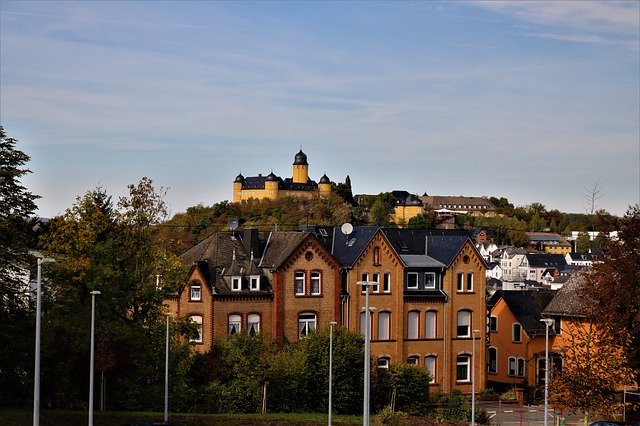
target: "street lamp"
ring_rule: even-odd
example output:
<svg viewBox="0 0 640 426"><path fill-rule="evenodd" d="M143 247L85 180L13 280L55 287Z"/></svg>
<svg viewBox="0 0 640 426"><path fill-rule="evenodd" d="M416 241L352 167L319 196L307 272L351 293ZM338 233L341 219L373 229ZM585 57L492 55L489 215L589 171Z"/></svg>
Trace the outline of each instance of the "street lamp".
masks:
<svg viewBox="0 0 640 426"><path fill-rule="evenodd" d="M545 375L544 398L544 426L548 426L548 392L549 370L549 327L554 324L554 320L550 318L544 318L539 320L545 323Z"/></svg>
<svg viewBox="0 0 640 426"><path fill-rule="evenodd" d="M90 364L89 401L89 418L88 425L93 426L93 417L94 383L94 356L95 314L95 296L101 294L101 292L96 290L90 292L92 299L91 322Z"/></svg>
<svg viewBox="0 0 640 426"><path fill-rule="evenodd" d="M475 359L475 346L476 334L479 333L479 330L473 330L472 343L472 363L471 367L472 383L472 398L471 417L472 417L471 426L475 426L475 366L476 362Z"/></svg>
<svg viewBox="0 0 640 426"><path fill-rule="evenodd" d="M333 326L337 324L337 322L333 321L329 323L330 336L329 349L329 389L328 412L328 426L332 426L332 369L333 347Z"/></svg>
<svg viewBox="0 0 640 426"><path fill-rule="evenodd" d="M55 262L55 260L50 258L38 257L37 262L36 300L36 319L35 342L35 354L34 377L33 419L33 426L39 426L40 408L40 357L41 335L41 293L42 263L48 263Z"/></svg>
<svg viewBox="0 0 640 426"><path fill-rule="evenodd" d="M168 381L169 369L169 321L172 313L166 313L166 333L165 356L165 371L164 394L164 422L168 423Z"/></svg>
<svg viewBox="0 0 640 426"><path fill-rule="evenodd" d="M364 391L363 414L363 426L369 426L369 418L370 382L370 320L369 297L369 286L378 283L366 281L359 281L355 284L363 286L365 293L365 337L364 360Z"/></svg>

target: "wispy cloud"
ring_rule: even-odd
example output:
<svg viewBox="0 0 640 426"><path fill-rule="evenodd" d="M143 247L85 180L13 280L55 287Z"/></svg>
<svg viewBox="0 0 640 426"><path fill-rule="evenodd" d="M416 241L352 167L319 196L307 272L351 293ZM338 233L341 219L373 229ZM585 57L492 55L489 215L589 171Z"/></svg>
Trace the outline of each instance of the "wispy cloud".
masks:
<svg viewBox="0 0 640 426"><path fill-rule="evenodd" d="M530 32L525 35L584 43L611 44L617 44L637 50L640 42L640 2L634 1L480 1L471 3L472 5L503 14L522 21L528 23L546 27L537 32Z"/></svg>

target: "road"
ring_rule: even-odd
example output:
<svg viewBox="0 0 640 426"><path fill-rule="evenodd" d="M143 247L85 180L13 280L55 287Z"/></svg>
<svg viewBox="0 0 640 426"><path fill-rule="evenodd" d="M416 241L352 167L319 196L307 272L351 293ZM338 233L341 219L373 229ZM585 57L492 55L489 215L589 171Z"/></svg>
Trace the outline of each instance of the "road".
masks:
<svg viewBox="0 0 640 426"><path fill-rule="evenodd" d="M544 406L521 406L513 404L502 404L495 402L482 402L481 404L490 419L490 425L513 426L540 426L544 425ZM556 413L550 407L548 422L549 426L559 425L560 419L564 419L564 425L569 426L584 426L584 416L580 413L575 414L565 413Z"/></svg>

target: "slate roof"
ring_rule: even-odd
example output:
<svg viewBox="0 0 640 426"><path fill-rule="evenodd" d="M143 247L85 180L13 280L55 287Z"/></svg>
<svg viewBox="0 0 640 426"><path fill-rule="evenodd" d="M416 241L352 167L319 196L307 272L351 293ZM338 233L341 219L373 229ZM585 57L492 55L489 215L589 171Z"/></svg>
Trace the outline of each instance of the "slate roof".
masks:
<svg viewBox="0 0 640 426"><path fill-rule="evenodd" d="M466 241L470 240L468 231L462 230L417 229L408 229L386 228L383 231L395 250L400 256L409 255L425 255L447 266L453 261L455 257Z"/></svg>
<svg viewBox="0 0 640 426"><path fill-rule="evenodd" d="M574 273L569 278L565 284L557 292L555 296L547 306L543 313L546 316L557 316L580 317L585 317L585 309L587 305L582 287L586 285L585 273Z"/></svg>
<svg viewBox="0 0 640 426"><path fill-rule="evenodd" d="M423 204L421 200L417 196L406 191L400 190L395 190L391 192L396 201L396 205L401 206L422 206Z"/></svg>
<svg viewBox="0 0 640 426"><path fill-rule="evenodd" d="M247 277L251 275L261 275L256 264L259 259L252 259L247 246L243 242L240 233L228 232L215 232L185 252L181 257L182 261L187 265L196 265L199 269L215 293L222 294L227 293L237 295L246 292L231 292L229 284L231 276L239 276ZM261 291L254 291L250 294L270 293L271 289L266 280L261 280Z"/></svg>
<svg viewBox="0 0 640 426"><path fill-rule="evenodd" d="M330 243L329 249L331 253L340 263L344 268L352 268L362 252L381 228L377 226L372 226L368 227L354 227L353 232L347 236L338 227L334 228L332 234L332 239L321 240L323 244Z"/></svg>
<svg viewBox="0 0 640 426"><path fill-rule="evenodd" d="M425 205L428 205L436 209L442 208L448 206L459 206L457 207L450 207L458 209L464 208L469 209L480 209L488 211L496 210L495 206L488 198L482 197L451 196L425 196L419 197Z"/></svg>
<svg viewBox="0 0 640 426"><path fill-rule="evenodd" d="M556 291L544 289L530 290L498 291L499 295L504 301L528 335L545 334L545 325L539 320L542 318L544 310L554 297Z"/></svg>
<svg viewBox="0 0 640 426"><path fill-rule="evenodd" d="M545 243L549 243L561 245L565 246L570 245L567 240L562 237L556 233L532 232L526 232L527 235L530 241L530 242L534 243L538 242Z"/></svg>
<svg viewBox="0 0 640 426"><path fill-rule="evenodd" d="M264 189L266 180L276 180L278 183L278 188L285 190L295 190L308 191L317 190L318 185L314 180L309 180L305 183L298 183L292 182L292 178L288 178L284 179L271 173L269 176L263 176L262 174L252 177L244 177L243 182L243 189Z"/></svg>
<svg viewBox="0 0 640 426"><path fill-rule="evenodd" d="M278 269L282 264L292 253L310 234L306 232L290 231L278 231L270 233L266 246L264 254L259 264L260 268Z"/></svg>
<svg viewBox="0 0 640 426"><path fill-rule="evenodd" d="M557 254L533 253L527 253L526 256L530 267L539 268L555 268L562 269L568 265L564 256L565 255Z"/></svg>
<svg viewBox="0 0 640 426"><path fill-rule="evenodd" d="M406 267L411 268L443 268L446 266L444 264L426 255L400 255Z"/></svg>

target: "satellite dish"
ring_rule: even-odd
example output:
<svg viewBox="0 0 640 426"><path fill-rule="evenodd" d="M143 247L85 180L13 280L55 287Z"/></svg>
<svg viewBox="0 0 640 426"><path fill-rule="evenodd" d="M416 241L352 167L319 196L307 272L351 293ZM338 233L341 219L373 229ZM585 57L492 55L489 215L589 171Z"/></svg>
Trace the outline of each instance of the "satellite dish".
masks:
<svg viewBox="0 0 640 426"><path fill-rule="evenodd" d="M230 218L228 221L228 226L232 231L238 228L239 224L239 222L237 218Z"/></svg>
<svg viewBox="0 0 640 426"><path fill-rule="evenodd" d="M350 223L346 222L341 227L342 234L349 235L353 232L353 225Z"/></svg>

